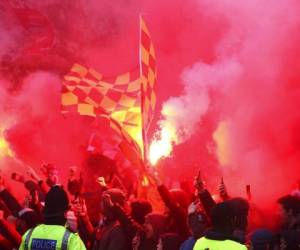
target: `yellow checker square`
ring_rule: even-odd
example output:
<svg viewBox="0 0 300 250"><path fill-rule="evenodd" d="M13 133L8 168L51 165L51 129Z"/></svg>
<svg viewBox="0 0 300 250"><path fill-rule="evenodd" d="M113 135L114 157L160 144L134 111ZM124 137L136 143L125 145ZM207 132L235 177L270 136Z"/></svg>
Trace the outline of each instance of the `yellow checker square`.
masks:
<svg viewBox="0 0 300 250"><path fill-rule="evenodd" d="M90 74L94 77L99 81L103 78L103 75L98 72L97 71L93 69L89 69Z"/></svg>
<svg viewBox="0 0 300 250"><path fill-rule="evenodd" d="M151 41L150 50L150 54L155 60L156 58L155 51L153 43Z"/></svg>
<svg viewBox="0 0 300 250"><path fill-rule="evenodd" d="M141 120L140 118L140 114L139 113L131 112L127 112L126 117L124 122L131 124L136 126L140 124Z"/></svg>
<svg viewBox="0 0 300 250"><path fill-rule="evenodd" d="M105 95L102 101L101 100L100 106L106 110L112 110L116 107L117 103L106 96Z"/></svg>
<svg viewBox="0 0 300 250"><path fill-rule="evenodd" d="M122 129L122 133L124 137L125 137L128 142L132 143L132 138L133 137L129 136L129 132L132 132L130 131L128 132L124 129Z"/></svg>
<svg viewBox="0 0 300 250"><path fill-rule="evenodd" d="M125 120L127 111L115 111L117 112L113 112L111 115L112 118L119 122L124 122Z"/></svg>
<svg viewBox="0 0 300 250"><path fill-rule="evenodd" d="M141 81L142 80L138 79L134 81L129 83L128 86L127 91L130 92L134 92L140 90L141 86Z"/></svg>
<svg viewBox="0 0 300 250"><path fill-rule="evenodd" d="M67 92L67 93L62 94L62 100L61 98L62 105L66 106L70 105L74 105L78 103L78 97L71 92Z"/></svg>
<svg viewBox="0 0 300 250"><path fill-rule="evenodd" d="M146 111L143 115L143 122L144 126L148 124L148 118L149 120L148 114Z"/></svg>
<svg viewBox="0 0 300 250"><path fill-rule="evenodd" d="M153 110L154 110L156 103L156 96L154 91L152 91L151 96L151 106Z"/></svg>
<svg viewBox="0 0 300 250"><path fill-rule="evenodd" d="M78 112L82 115L94 116L95 117L96 115L94 110L94 106L93 105L80 103L79 105L78 103Z"/></svg>
<svg viewBox="0 0 300 250"><path fill-rule="evenodd" d="M144 92L145 91L147 88L146 86L146 89L145 88L145 84L147 86L148 80L146 76L142 75L141 78L141 83L143 87Z"/></svg>
<svg viewBox="0 0 300 250"><path fill-rule="evenodd" d="M124 125L124 128L131 137L126 136L128 141L134 145L134 141L131 139L134 139L136 143L138 143L139 147L140 146L144 145L142 143L142 136L141 127L136 127L128 125Z"/></svg>
<svg viewBox="0 0 300 250"><path fill-rule="evenodd" d="M144 18L140 18L140 20L141 30L147 34L149 37L150 35L149 30L148 29L143 19Z"/></svg>
<svg viewBox="0 0 300 250"><path fill-rule="evenodd" d="M81 78L75 77L77 76L65 75L64 78L65 81L62 83L65 85L69 85L69 82L73 82L78 83L81 81Z"/></svg>
<svg viewBox="0 0 300 250"><path fill-rule="evenodd" d="M117 77L116 81L115 79L115 84L117 85L121 85L128 84L130 81L130 72L128 72L124 74Z"/></svg>
<svg viewBox="0 0 300 250"><path fill-rule="evenodd" d="M139 113L141 113L141 108L139 104L138 106L134 106L134 107L128 109L128 112L137 113L141 114Z"/></svg>
<svg viewBox="0 0 300 250"><path fill-rule="evenodd" d="M151 68L149 68L148 71L148 80L150 84L151 88L153 88L155 81L155 75Z"/></svg>
<svg viewBox="0 0 300 250"><path fill-rule="evenodd" d="M113 84L102 81L99 81L97 85L97 87L103 88L106 89L110 89L114 87L114 85Z"/></svg>
<svg viewBox="0 0 300 250"><path fill-rule="evenodd" d="M109 89L104 87L98 86L99 87L94 87L95 91L96 90L104 96L107 95L107 94L109 90Z"/></svg>
<svg viewBox="0 0 300 250"><path fill-rule="evenodd" d="M148 51L143 47L145 46L142 46L141 51L142 62L147 65L149 64L149 51Z"/></svg>
<svg viewBox="0 0 300 250"><path fill-rule="evenodd" d="M145 77L146 78L142 77L146 80L144 81L143 82L143 86L142 84L143 88L143 92L147 92L147 91L149 87L148 84L149 86L148 81L149 80Z"/></svg>
<svg viewBox="0 0 300 250"><path fill-rule="evenodd" d="M78 74L82 77L86 75L88 71L88 69L87 68L83 66L78 64L74 64L71 69L71 70L69 71L74 72Z"/></svg>
<svg viewBox="0 0 300 250"><path fill-rule="evenodd" d="M128 96L125 94L123 94L118 102L121 105L125 107L128 107L129 108L134 106L136 98L131 98L133 97Z"/></svg>
<svg viewBox="0 0 300 250"><path fill-rule="evenodd" d="M146 97L144 101L144 112L147 112L149 110L150 102L148 98Z"/></svg>

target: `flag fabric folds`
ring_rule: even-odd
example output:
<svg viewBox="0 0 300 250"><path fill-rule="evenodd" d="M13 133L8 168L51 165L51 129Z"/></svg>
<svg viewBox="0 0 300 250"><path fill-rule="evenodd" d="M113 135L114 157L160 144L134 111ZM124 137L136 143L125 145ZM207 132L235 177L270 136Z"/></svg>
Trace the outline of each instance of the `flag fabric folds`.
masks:
<svg viewBox="0 0 300 250"><path fill-rule="evenodd" d="M154 111L156 100L154 89L157 75L156 70L156 60L154 48L149 31L143 19L140 17L140 65L134 70L116 76L112 78L104 76L95 70L78 64L74 64L69 73L64 77L62 95L62 113L72 112L95 117L102 115L108 115L112 120L112 126L117 126L116 132L121 133L130 144L137 143L142 153L144 151L145 135L151 121Z"/></svg>
<svg viewBox="0 0 300 250"><path fill-rule="evenodd" d="M141 88L142 94L142 106L143 128L146 133L153 117L156 103L156 97L154 89L156 82L157 77L156 62L156 58L154 46L148 29L143 18L140 16L140 67L142 90Z"/></svg>
<svg viewBox="0 0 300 250"><path fill-rule="evenodd" d="M101 115L96 118L98 120L94 123L95 127L95 131L90 137L87 149L87 151L97 153L101 153L101 148L103 148L97 139L101 137L106 146L105 148L115 152L115 153L119 150L130 160L138 165L140 164L140 159L141 153L139 145L136 142L122 127L122 126L108 115ZM103 131L103 127L108 133L99 133L98 130ZM117 154L113 156L113 158L110 154L109 158L113 159L118 156ZM102 122L100 127L99 122ZM113 135L112 133L108 131L113 131Z"/></svg>
<svg viewBox="0 0 300 250"><path fill-rule="evenodd" d="M95 117L104 114L109 116L120 124L125 131L141 146L142 145L141 126L141 115L140 81L138 69L117 76L112 78L108 77L105 77L94 70L78 64L74 64L69 73L64 77L62 95L62 113L73 112L79 113L81 115L86 115Z"/></svg>

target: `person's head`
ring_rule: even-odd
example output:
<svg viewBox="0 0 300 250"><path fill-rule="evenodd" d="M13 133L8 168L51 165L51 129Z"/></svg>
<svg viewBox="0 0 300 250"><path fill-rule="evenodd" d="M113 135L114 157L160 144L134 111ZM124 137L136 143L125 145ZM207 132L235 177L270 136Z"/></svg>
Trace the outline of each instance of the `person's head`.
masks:
<svg viewBox="0 0 300 250"><path fill-rule="evenodd" d="M123 191L119 189L115 188L111 188L103 192L102 197L106 195L109 195L110 198L112 203L115 204L120 205L118 206L124 207L126 203L126 197ZM102 198L100 202L100 208L103 215L110 221L115 220L115 219L112 214L111 211L110 207L107 206L104 201L106 201Z"/></svg>
<svg viewBox="0 0 300 250"><path fill-rule="evenodd" d="M50 164L47 164L43 166L45 170L46 178L47 178L46 180L46 184L47 182L48 186L52 187L54 185L58 183L58 170L54 165Z"/></svg>
<svg viewBox="0 0 300 250"><path fill-rule="evenodd" d="M181 242L180 238L177 234L173 233L165 233L167 234L162 234L159 238L157 246L157 250L175 250L180 248Z"/></svg>
<svg viewBox="0 0 300 250"><path fill-rule="evenodd" d="M235 198L228 200L233 209L234 217L235 229L238 230L246 231L248 224L248 220L249 204L246 199L240 198Z"/></svg>
<svg viewBox="0 0 300 250"><path fill-rule="evenodd" d="M293 230L285 230L280 233L280 237L279 248L281 250L299 250L300 248L300 232Z"/></svg>
<svg viewBox="0 0 300 250"><path fill-rule="evenodd" d="M187 209L189 205L189 199L187 195L183 190L179 189L175 188L177 189L173 189L169 190L170 194L172 198L183 210L187 211ZM170 211L168 207L166 205L164 208L164 214L168 216L170 215Z"/></svg>
<svg viewBox="0 0 300 250"><path fill-rule="evenodd" d="M21 234L24 234L28 229L33 228L37 225L41 223L41 221L42 221L40 217L36 212L31 209L27 208L25 208L20 211L19 212L19 216L16 220L15 225L16 230Z"/></svg>
<svg viewBox="0 0 300 250"><path fill-rule="evenodd" d="M145 235L147 239L152 239L157 240L159 236L167 230L168 226L168 220L166 216L162 214L156 213L151 213L147 215L146 214L144 226L145 234Z"/></svg>
<svg viewBox="0 0 300 250"><path fill-rule="evenodd" d="M69 202L67 194L64 189L60 186L55 185L57 186L53 186L47 194L45 198L45 205L44 212L43 210L45 220L45 224L51 224L64 225L66 222L65 213L68 211L69 207Z"/></svg>
<svg viewBox="0 0 300 250"><path fill-rule="evenodd" d="M187 209L189 205L189 198L188 196L183 190L179 189L171 189L170 192L171 195L174 200L176 201L179 206L185 210L187 210Z"/></svg>
<svg viewBox="0 0 300 250"><path fill-rule="evenodd" d="M141 225L143 225L145 221L145 216L150 213L152 212L152 204L145 200L136 200L132 202L131 201L130 207L131 205L131 216L135 221Z"/></svg>
<svg viewBox="0 0 300 250"><path fill-rule="evenodd" d="M274 246L274 236L270 230L264 229L258 229L251 234L250 239L250 250L272 250Z"/></svg>
<svg viewBox="0 0 300 250"><path fill-rule="evenodd" d="M207 218L205 214L201 212L195 212L188 215L188 225L193 237L196 239L202 237L205 231L208 227L209 223Z"/></svg>
<svg viewBox="0 0 300 250"><path fill-rule="evenodd" d="M300 213L300 198L294 196L288 195L282 197L277 201L280 206L279 209L280 216L283 224L289 224L298 217L299 217Z"/></svg>
<svg viewBox="0 0 300 250"><path fill-rule="evenodd" d="M235 216L234 211L232 205L227 201L216 204L212 209L211 212L211 217L212 227L215 231L228 234L232 234L235 228L235 224L234 219Z"/></svg>
<svg viewBox="0 0 300 250"><path fill-rule="evenodd" d="M77 195L81 193L82 187L82 183L81 181L77 179L72 179L74 180L69 180L67 186L68 192L72 195Z"/></svg>

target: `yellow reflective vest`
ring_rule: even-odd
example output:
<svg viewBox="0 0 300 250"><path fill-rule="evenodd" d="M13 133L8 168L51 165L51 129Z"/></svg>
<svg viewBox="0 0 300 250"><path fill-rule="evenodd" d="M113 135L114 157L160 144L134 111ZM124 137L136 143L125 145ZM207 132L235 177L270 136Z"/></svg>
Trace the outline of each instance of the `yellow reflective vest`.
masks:
<svg viewBox="0 0 300 250"><path fill-rule="evenodd" d="M42 224L29 230L24 234L22 238L22 242L18 250L74 250L87 250L84 244L77 233L73 233L64 227L59 225L48 225Z"/></svg>
<svg viewBox="0 0 300 250"><path fill-rule="evenodd" d="M213 240L203 237L199 239L194 246L193 250L247 250L247 248L246 246L234 241L230 240Z"/></svg>

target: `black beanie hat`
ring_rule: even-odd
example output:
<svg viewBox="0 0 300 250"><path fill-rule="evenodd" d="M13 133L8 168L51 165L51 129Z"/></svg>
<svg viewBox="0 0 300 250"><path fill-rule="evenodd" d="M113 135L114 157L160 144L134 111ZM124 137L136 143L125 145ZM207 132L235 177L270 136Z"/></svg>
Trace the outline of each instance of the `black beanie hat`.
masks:
<svg viewBox="0 0 300 250"><path fill-rule="evenodd" d="M273 246L274 241L274 237L271 231L266 229L259 229L255 231L254 231L251 236L250 239L251 244L253 248L253 249L258 250L263 249L267 249L268 245L269 247Z"/></svg>
<svg viewBox="0 0 300 250"><path fill-rule="evenodd" d="M63 188L57 185L53 186L47 194L45 200L44 216L47 218L52 217L60 216L69 209L69 202L67 194Z"/></svg>

